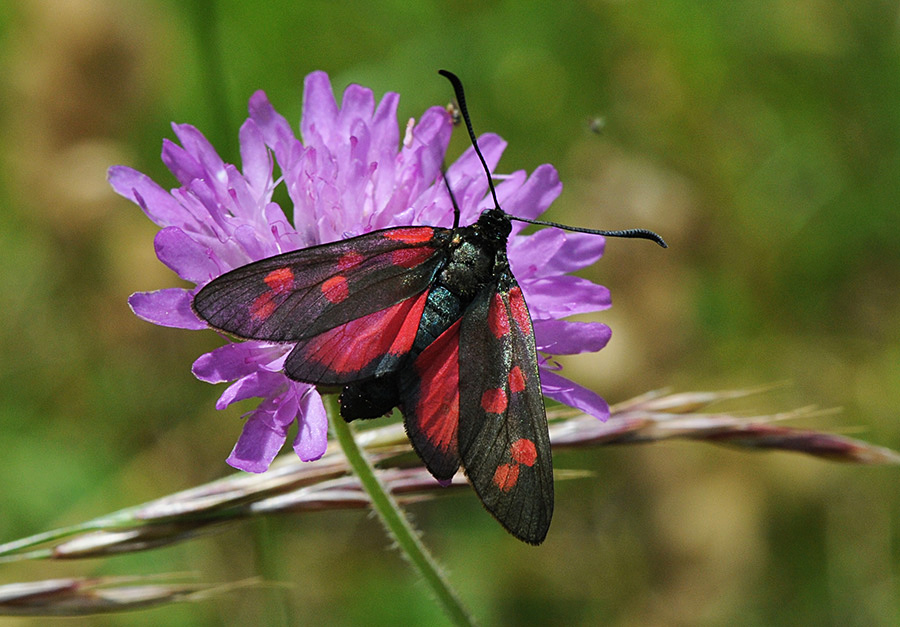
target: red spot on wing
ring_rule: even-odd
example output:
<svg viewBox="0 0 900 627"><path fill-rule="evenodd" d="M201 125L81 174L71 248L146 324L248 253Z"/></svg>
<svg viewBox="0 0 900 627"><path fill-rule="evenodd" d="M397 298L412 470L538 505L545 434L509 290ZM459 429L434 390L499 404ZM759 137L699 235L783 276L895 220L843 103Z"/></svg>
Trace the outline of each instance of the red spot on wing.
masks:
<svg viewBox="0 0 900 627"><path fill-rule="evenodd" d="M508 378L510 393L515 393L523 391L526 386L526 380L524 374L519 366L514 366L510 372Z"/></svg>
<svg viewBox="0 0 900 627"><path fill-rule="evenodd" d="M493 477L493 482L502 492L507 492L513 488L517 482L519 474L519 464L502 464L497 467Z"/></svg>
<svg viewBox="0 0 900 627"><path fill-rule="evenodd" d="M294 285L294 275L292 270L288 267L282 267L270 272L263 278L263 282L270 288L254 299L249 308L251 317L259 321L264 321L274 312L278 305L275 299L276 296L290 293Z"/></svg>
<svg viewBox="0 0 900 627"><path fill-rule="evenodd" d="M337 303L341 302L347 298L349 294L349 290L346 277L339 275L330 278L323 282L321 289L324 296L332 303Z"/></svg>
<svg viewBox="0 0 900 627"><path fill-rule="evenodd" d="M440 450L447 452L456 451L459 413L459 320L426 348L416 361L416 369L420 382L420 391L416 407L415 415L419 429L431 445Z"/></svg>
<svg viewBox="0 0 900 627"><path fill-rule="evenodd" d="M497 388L492 388L485 391L482 396L481 403L482 408L488 413L501 414L508 408L508 399L504 390Z"/></svg>
<svg viewBox="0 0 900 627"><path fill-rule="evenodd" d="M349 374L361 371L374 360L390 355L397 356L405 354L412 346L421 318L427 296L426 291L417 297L412 297L390 307L356 319L310 339L303 348L304 358L327 366L330 371L339 374Z"/></svg>
<svg viewBox="0 0 900 627"><path fill-rule="evenodd" d="M274 311L277 304L273 301L275 294L271 291L267 291L256 298L250 305L250 313L251 317L259 321L265 321Z"/></svg>
<svg viewBox="0 0 900 627"><path fill-rule="evenodd" d="M293 288L294 280L294 275L292 271L289 267L283 267L269 272L263 279L265 283L269 286L270 290L276 294L280 294L288 292Z"/></svg>
<svg viewBox="0 0 900 627"><path fill-rule="evenodd" d="M489 327L494 336L499 339L509 333L510 329L510 323L503 300L500 294L494 294L489 306L488 317L488 321Z"/></svg>
<svg viewBox="0 0 900 627"><path fill-rule="evenodd" d="M537 458L537 452L535 444L530 439L519 439L510 446L510 452L512 457L516 462L530 467L534 464Z"/></svg>
<svg viewBox="0 0 900 627"><path fill-rule="evenodd" d="M434 229L427 227L409 227L407 228L399 228L390 230L384 233L384 237L410 244L422 243L431 240L434 235Z"/></svg>
<svg viewBox="0 0 900 627"><path fill-rule="evenodd" d="M530 316L523 296L520 288L517 286L510 290L509 294L510 308L512 315L523 334L527 335L531 335L532 326Z"/></svg>
<svg viewBox="0 0 900 627"><path fill-rule="evenodd" d="M412 268L421 264L434 254L434 249L426 247L420 247L416 248L411 248L399 249L391 252L391 264L397 266L408 268Z"/></svg>
<svg viewBox="0 0 900 627"><path fill-rule="evenodd" d="M493 478L493 482L500 491L507 492L513 488L517 483L521 469L521 464L530 467L537 461L537 451L533 441L526 439L519 439L510 446L510 453L514 463L508 463L500 464L495 471Z"/></svg>
<svg viewBox="0 0 900 627"><path fill-rule="evenodd" d="M354 267L360 264L365 260L365 256L355 251L349 251L341 256L338 261L338 270L345 271Z"/></svg>

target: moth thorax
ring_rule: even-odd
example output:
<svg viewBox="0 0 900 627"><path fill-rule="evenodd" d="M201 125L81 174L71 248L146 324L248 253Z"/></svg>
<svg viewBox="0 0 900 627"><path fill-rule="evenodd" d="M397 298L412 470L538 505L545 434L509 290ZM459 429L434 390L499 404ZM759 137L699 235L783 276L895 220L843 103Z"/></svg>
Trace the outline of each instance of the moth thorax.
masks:
<svg viewBox="0 0 900 627"><path fill-rule="evenodd" d="M464 240L452 251L448 262L438 277L438 281L454 293L467 300L472 299L480 289L491 277L493 268L494 254L478 242Z"/></svg>

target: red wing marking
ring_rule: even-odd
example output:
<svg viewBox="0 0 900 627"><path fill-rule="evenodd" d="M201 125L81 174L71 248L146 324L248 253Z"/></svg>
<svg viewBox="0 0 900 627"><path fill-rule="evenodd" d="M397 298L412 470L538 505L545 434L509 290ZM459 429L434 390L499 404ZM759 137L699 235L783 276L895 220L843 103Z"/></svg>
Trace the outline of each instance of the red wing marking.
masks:
<svg viewBox="0 0 900 627"><path fill-rule="evenodd" d="M521 465L531 467L537 461L537 451L533 441L526 439L519 439L510 446L510 453L515 463L504 463L497 466L493 478L493 482L500 491L507 492L515 486L519 477Z"/></svg>
<svg viewBox="0 0 900 627"><path fill-rule="evenodd" d="M282 267L270 272L263 278L263 282L268 286L269 290L264 292L255 298L251 304L249 309L251 317L259 321L264 321L274 312L278 305L275 301L275 296L286 294L290 293L294 286L294 275L292 270L288 267Z"/></svg>
<svg viewBox="0 0 900 627"><path fill-rule="evenodd" d="M349 251L341 256L338 261L338 267L340 271L345 271L354 267L360 264L365 260L365 256L355 251Z"/></svg>
<svg viewBox="0 0 900 627"><path fill-rule="evenodd" d="M422 314L426 303L427 293L423 293L413 305L411 308L410 313L406 315L401 326L387 352L392 355L401 355L407 353L413 345L419 327Z"/></svg>
<svg viewBox="0 0 900 627"><path fill-rule="evenodd" d="M508 334L510 330L510 323L502 298L500 294L494 294L491 300L488 313L488 324L493 335L499 339Z"/></svg>
<svg viewBox="0 0 900 627"><path fill-rule="evenodd" d="M519 464L502 464L496 468L493 478L493 482L501 492L507 492L515 486L518 480L519 472Z"/></svg>
<svg viewBox="0 0 900 627"><path fill-rule="evenodd" d="M523 334L527 336L531 335L532 329L530 316L523 296L520 288L517 286L511 289L509 293L509 302L512 315Z"/></svg>
<svg viewBox="0 0 900 627"><path fill-rule="evenodd" d="M416 297L410 298L390 307L356 319L312 338L304 344L298 344L304 359L325 365L330 371L340 374L357 373L375 360L389 356L398 356L409 352L415 338L427 297L427 291Z"/></svg>
<svg viewBox="0 0 900 627"><path fill-rule="evenodd" d="M273 313L276 308L276 303L272 301L275 295L272 291L268 291L257 297L250 306L250 311L251 317L262 322L266 319Z"/></svg>
<svg viewBox="0 0 900 627"><path fill-rule="evenodd" d="M294 275L292 271L289 267L282 267L268 273L263 280L269 286L270 290L276 294L286 293L292 289L294 284Z"/></svg>
<svg viewBox="0 0 900 627"><path fill-rule="evenodd" d="M508 399L504 390L499 388L492 388L485 391L482 396L481 403L482 408L488 413L501 414L508 408Z"/></svg>
<svg viewBox="0 0 900 627"><path fill-rule="evenodd" d="M384 237L394 240L401 241L408 244L416 244L426 242L434 237L434 229L427 227L409 227L407 228L399 228L390 230L384 233Z"/></svg>
<svg viewBox="0 0 900 627"><path fill-rule="evenodd" d="M425 261L434 254L434 249L427 247L411 248L399 249L391 252L391 264L397 266L410 269L415 267Z"/></svg>
<svg viewBox="0 0 900 627"><path fill-rule="evenodd" d="M415 411L418 427L430 444L440 451L447 452L456 450L459 413L459 393L458 389L459 373L458 353L459 349L459 322L456 322L423 351L416 363L416 369L420 383L420 391Z"/></svg>
<svg viewBox="0 0 900 627"><path fill-rule="evenodd" d="M519 439L510 446L510 452L512 457L516 462L530 467L534 464L537 458L537 451L534 443L528 439Z"/></svg>
<svg viewBox="0 0 900 627"><path fill-rule="evenodd" d="M510 372L508 378L510 393L515 393L523 391L526 386L526 382L524 374L519 366L514 366Z"/></svg>
<svg viewBox="0 0 900 627"><path fill-rule="evenodd" d="M335 304L343 301L349 296L349 290L346 278L341 275L337 275L328 279L322 283L321 290L326 299Z"/></svg>

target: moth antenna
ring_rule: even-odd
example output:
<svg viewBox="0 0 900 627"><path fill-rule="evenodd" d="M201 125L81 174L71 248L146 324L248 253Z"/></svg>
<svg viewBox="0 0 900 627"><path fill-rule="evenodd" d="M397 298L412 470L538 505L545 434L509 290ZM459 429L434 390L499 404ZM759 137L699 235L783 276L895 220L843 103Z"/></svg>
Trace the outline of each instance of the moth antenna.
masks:
<svg viewBox="0 0 900 627"><path fill-rule="evenodd" d="M439 70L439 74L445 77L450 81L455 93L457 102L463 121L464 121L474 149L486 173L490 191L495 204L495 208L500 209L492 179L491 172L479 147L477 141L467 108L463 87L459 78L454 74L446 70Z"/></svg>
<svg viewBox="0 0 900 627"><path fill-rule="evenodd" d="M645 239L652 241L664 248L668 248L667 244L661 236L651 230L638 228L621 230L603 230L572 226L546 221L521 218L513 216L508 216L512 220L523 222L536 225L553 227L569 231L600 235L610 237Z"/></svg>
<svg viewBox="0 0 900 627"><path fill-rule="evenodd" d="M654 242L664 248L668 247L666 243L661 236L654 232L646 229L608 230L601 230L570 226L552 222L521 218L509 215L509 219L542 226L548 226L570 231L586 233L612 237L646 239ZM496 208L500 209L490 170L479 148L467 108L463 86L459 78L451 72L446 70L439 70L439 74L448 79L453 87L463 122L464 121L474 149L486 173L491 194ZM448 183L447 187L453 201L455 214L455 227L458 223L459 210ZM447 181L446 174L444 174L445 184Z"/></svg>
<svg viewBox="0 0 900 627"><path fill-rule="evenodd" d="M442 166L441 171L442 177L446 187L452 203L454 211L454 219L453 228L455 229L459 227L460 218L461 212L450 185L447 176L446 171Z"/></svg>

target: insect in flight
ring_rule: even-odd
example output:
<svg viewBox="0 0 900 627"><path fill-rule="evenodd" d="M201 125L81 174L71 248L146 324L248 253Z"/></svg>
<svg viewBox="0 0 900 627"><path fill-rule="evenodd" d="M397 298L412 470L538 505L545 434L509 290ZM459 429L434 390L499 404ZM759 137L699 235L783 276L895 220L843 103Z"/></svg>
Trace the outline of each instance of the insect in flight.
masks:
<svg viewBox="0 0 900 627"><path fill-rule="evenodd" d="M345 420L378 418L399 407L412 445L433 477L449 481L462 466L485 508L514 536L533 545L544 541L551 521L554 500L552 460L531 317L506 255L512 220L607 236L649 239L665 247L662 237L643 229L607 232L509 216L499 207L490 172L478 146L466 106L462 84L454 74L441 70L454 89L459 109L475 151L485 169L494 205L469 226L459 226L460 212L448 184L455 214L452 229L432 226L398 226L270 257L238 268L211 281L194 296L193 310L214 328L241 338L294 344L283 366L290 379L322 386L341 386L341 414Z"/></svg>

